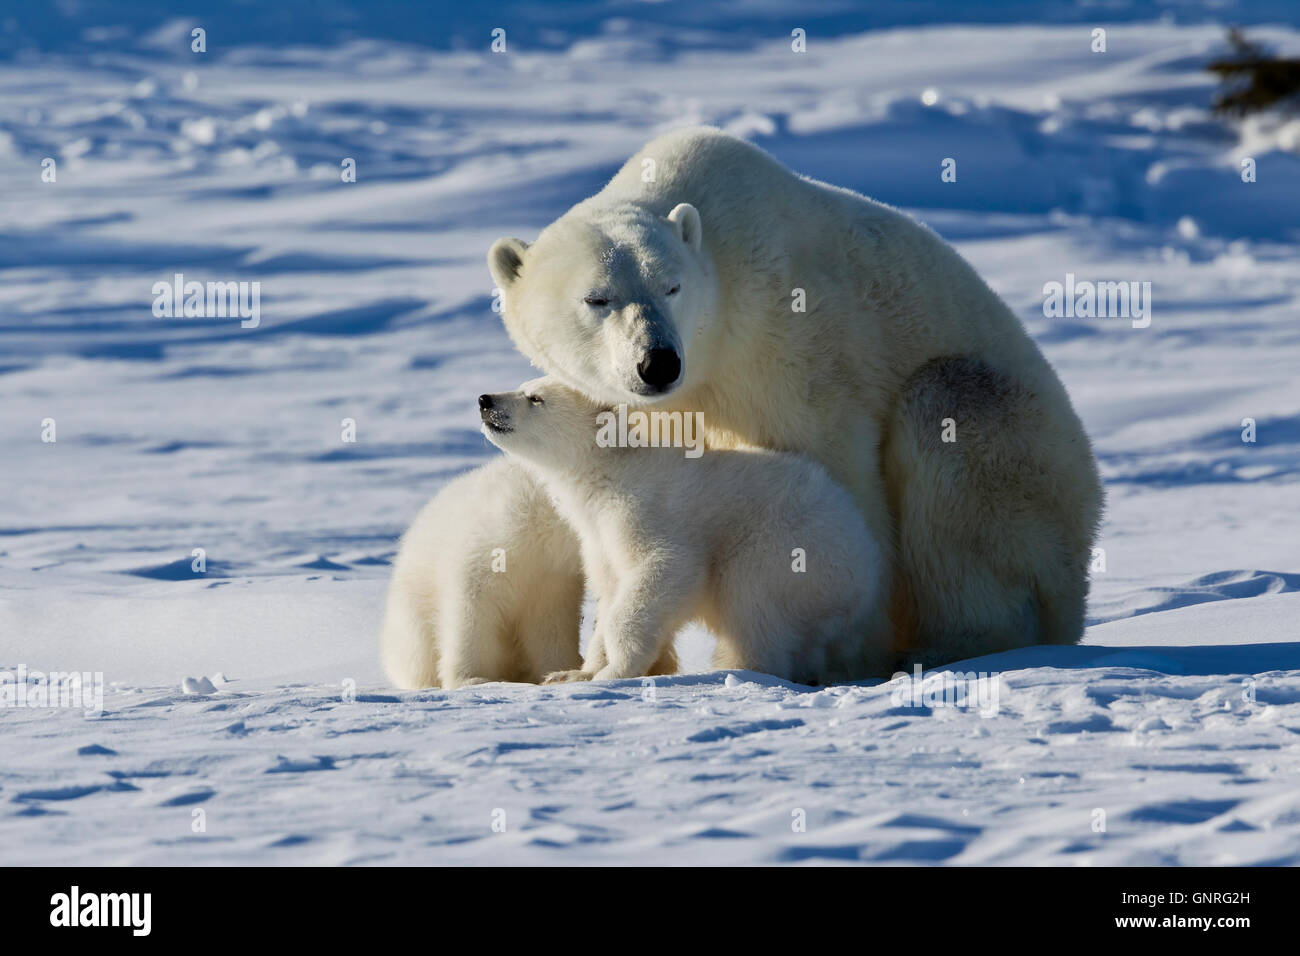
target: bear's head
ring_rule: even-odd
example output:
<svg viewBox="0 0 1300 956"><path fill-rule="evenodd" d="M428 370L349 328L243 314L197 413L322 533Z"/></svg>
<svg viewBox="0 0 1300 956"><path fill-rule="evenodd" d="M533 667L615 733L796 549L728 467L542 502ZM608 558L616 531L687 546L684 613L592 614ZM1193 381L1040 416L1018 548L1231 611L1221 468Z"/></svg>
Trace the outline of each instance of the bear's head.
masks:
<svg viewBox="0 0 1300 956"><path fill-rule="evenodd" d="M692 347L703 324L713 310L716 293L711 265L703 245L701 218L694 205L680 203L664 218L633 202L593 209L577 208L548 227L532 245L511 237L497 240L487 258L494 281L504 294L504 321L514 343L534 364L564 383L603 403L650 404L682 389L690 379Z"/></svg>
<svg viewBox="0 0 1300 956"><path fill-rule="evenodd" d="M597 447L598 416L605 409L550 376L523 383L516 391L480 395L478 400L483 434L497 447L528 462L550 468L569 468L581 462L588 449Z"/></svg>

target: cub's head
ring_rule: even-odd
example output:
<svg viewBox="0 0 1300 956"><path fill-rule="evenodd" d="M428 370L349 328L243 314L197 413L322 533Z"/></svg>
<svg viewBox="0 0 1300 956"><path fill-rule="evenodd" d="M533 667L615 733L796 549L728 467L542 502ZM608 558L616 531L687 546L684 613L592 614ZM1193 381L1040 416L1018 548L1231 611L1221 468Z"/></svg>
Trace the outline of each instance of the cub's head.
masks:
<svg viewBox="0 0 1300 956"><path fill-rule="evenodd" d="M664 219L633 203L595 210L576 209L546 229L532 246L518 239L498 239L487 258L494 281L504 293L504 321L515 344L536 365L569 386L605 403L650 404L684 387L692 379L691 353L702 323L713 312L715 292L713 275L702 240L702 225L698 211L690 204L680 203Z"/></svg>
<svg viewBox="0 0 1300 956"><path fill-rule="evenodd" d="M516 391L480 395L478 400L484 436L503 451L539 465L554 467L572 466L596 446L597 416L605 409L552 378L546 377L526 382Z"/></svg>

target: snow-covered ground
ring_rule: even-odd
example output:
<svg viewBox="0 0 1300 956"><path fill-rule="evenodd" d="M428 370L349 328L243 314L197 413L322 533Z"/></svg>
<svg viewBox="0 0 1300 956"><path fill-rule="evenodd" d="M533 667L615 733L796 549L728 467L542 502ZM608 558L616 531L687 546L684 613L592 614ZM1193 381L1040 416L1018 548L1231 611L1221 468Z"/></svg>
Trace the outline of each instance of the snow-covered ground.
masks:
<svg viewBox="0 0 1300 956"><path fill-rule="evenodd" d="M0 863L809 863L1300 864L1300 151L1300 120L1225 125L1208 112L1214 81L1200 67L1223 46L1223 28L1194 3L1182 21L1141 2L1095 23L1072 7L1038 18L1007 2L993 25L946 23L938 4L876 23L813 26L803 55L763 3L672 27L681 4L647 5L634 23L592 16L545 31L536 11L503 55L478 42L424 47L387 30L350 40L266 29L210 31L206 55L189 52L189 21L49 41L46 24L0 23L0 668L103 672L103 710L0 708ZM1019 313L1063 378L1094 439L1110 497L1085 644L964 661L955 670L996 674L997 712L899 700L894 685L799 688L758 675L706 673L707 636L683 638L690 674L641 682L393 693L376 666L375 630L396 536L443 480L495 453L478 434L474 396L530 377L493 313L484 251L499 234L533 235L660 129L688 122L713 122L749 136L796 169L906 207L951 239ZM151 286L180 272L188 279L261 282L261 325L244 330L237 319L155 318ZM1152 320L1044 317L1043 286L1067 278L1151 282ZM1277 14L1251 35L1300 56L1296 17ZM184 694L182 680L220 674L210 695ZM1090 49L1096 26L1108 28L1105 54ZM940 181L943 159L957 160L957 182ZM356 160L357 182L339 180L344 158ZM43 158L56 160L57 181L41 182Z"/></svg>

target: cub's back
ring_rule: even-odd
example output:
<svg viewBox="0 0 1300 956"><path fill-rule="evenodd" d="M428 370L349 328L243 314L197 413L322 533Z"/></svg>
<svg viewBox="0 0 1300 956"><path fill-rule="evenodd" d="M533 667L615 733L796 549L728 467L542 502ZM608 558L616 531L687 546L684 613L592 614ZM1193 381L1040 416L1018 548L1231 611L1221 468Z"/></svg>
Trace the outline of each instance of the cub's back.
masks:
<svg viewBox="0 0 1300 956"><path fill-rule="evenodd" d="M617 496L632 503L643 532L661 528L656 537L708 538L713 548L759 532L789 535L818 535L826 539L867 534L865 521L847 491L832 479L822 466L800 454L763 449L706 449L699 458L685 458L681 448L626 449L624 463L614 481Z"/></svg>

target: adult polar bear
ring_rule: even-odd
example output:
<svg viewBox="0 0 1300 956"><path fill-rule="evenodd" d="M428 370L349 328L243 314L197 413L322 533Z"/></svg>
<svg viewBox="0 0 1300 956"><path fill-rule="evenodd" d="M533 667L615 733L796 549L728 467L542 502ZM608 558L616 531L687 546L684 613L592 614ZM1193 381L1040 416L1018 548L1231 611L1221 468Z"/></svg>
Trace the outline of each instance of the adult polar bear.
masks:
<svg viewBox="0 0 1300 956"><path fill-rule="evenodd" d="M546 228L532 245L517 239L498 239L487 256L513 342L536 366L598 402L703 413L707 444L714 447L757 446L808 454L851 492L887 555L881 602L868 640L893 644L895 667L918 662L926 666L1037 643L1072 643L1082 635L1089 559L1103 496L1089 442L1060 381L1010 310L947 243L908 216L859 194L795 175L755 146L715 129L690 127L656 138L630 159L605 187Z"/></svg>

